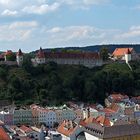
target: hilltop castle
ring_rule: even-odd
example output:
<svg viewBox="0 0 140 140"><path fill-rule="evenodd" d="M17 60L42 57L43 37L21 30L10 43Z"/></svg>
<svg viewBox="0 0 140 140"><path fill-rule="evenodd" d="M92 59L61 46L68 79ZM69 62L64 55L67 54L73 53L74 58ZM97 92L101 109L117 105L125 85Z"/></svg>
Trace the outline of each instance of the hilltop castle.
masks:
<svg viewBox="0 0 140 140"><path fill-rule="evenodd" d="M15 65L22 66L23 60L23 54L21 50L20 48L16 54L10 50L8 50L4 53L0 54L0 64L13 65Z"/></svg>
<svg viewBox="0 0 140 140"><path fill-rule="evenodd" d="M96 66L100 66L104 63L103 62L101 58L99 53L95 52L44 52L42 48L40 48L40 49L37 53L34 59L31 60L34 66L36 66L40 64L45 64L49 62L56 62L54 63L65 65L63 64L72 65L81 65L91 68Z"/></svg>

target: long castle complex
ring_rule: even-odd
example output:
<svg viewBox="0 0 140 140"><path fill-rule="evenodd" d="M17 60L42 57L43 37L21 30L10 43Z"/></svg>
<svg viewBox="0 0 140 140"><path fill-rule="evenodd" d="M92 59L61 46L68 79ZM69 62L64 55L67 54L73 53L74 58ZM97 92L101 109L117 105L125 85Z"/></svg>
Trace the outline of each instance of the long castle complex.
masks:
<svg viewBox="0 0 140 140"><path fill-rule="evenodd" d="M87 67L91 68L95 66L101 66L103 63L99 53L95 52L47 52L45 53L42 49L41 47L40 49L36 55L36 56L32 61L34 65L43 64L50 62L54 62L58 64L62 64L75 65L83 65Z"/></svg>

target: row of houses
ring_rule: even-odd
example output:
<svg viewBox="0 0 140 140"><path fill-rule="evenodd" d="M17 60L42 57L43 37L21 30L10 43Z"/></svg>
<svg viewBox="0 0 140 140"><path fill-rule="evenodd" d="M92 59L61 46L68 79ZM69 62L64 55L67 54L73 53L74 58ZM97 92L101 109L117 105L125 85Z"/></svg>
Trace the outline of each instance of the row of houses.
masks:
<svg viewBox="0 0 140 140"><path fill-rule="evenodd" d="M85 108L84 113L85 111L84 119L78 120L80 119L76 119L72 121L68 120L63 121L63 123L58 127L57 132L62 135L62 140L75 140L79 139L94 140L139 140L140 138L140 104L138 104L139 100L139 96L130 98L126 95L125 94L113 93L107 97L105 101L106 107L104 107L100 105L88 105L86 110Z"/></svg>
<svg viewBox="0 0 140 140"><path fill-rule="evenodd" d="M75 140L80 137L80 138L84 136L89 140L97 139L98 140L106 139L110 140L114 139L121 140L127 139L134 140L139 140L140 136L140 106L139 101L140 103L140 97L134 97L130 98L123 93L116 93L114 92L105 99L105 106L98 104L86 104L80 103L68 102L69 108L65 105L60 107L43 107L33 104L28 108L14 108L8 112L4 111L4 110L0 112L0 119L5 125L8 128L13 132L13 124L15 128L15 133L23 137L28 136L29 137L36 134L37 137L44 134L44 139L42 138L38 140L44 140L46 136L46 140L50 139L54 140L58 138L58 137L63 140ZM45 131L41 127L38 131L38 136L36 131L34 130L35 126L39 126L43 124L45 126L45 130L50 129L49 136L43 132ZM55 132L50 130L56 127L59 126ZM6 111L6 106L5 109Z"/></svg>
<svg viewBox="0 0 140 140"><path fill-rule="evenodd" d="M103 116L108 117L112 122L113 123L117 123L114 121L121 119L131 120L135 120L140 114L140 103L139 105L140 100L139 96L130 98L126 95L120 94L118 93L114 93L110 95L105 99L105 103L106 107L103 106L99 104L87 105L80 105L74 106L74 103L68 101L69 107L65 105L61 107L48 107L44 108L34 104L32 105L28 108L19 108L11 107L14 109L9 108L9 109L4 108L0 113L0 120L4 122L4 123L8 125L17 124L31 124L37 125L43 123L47 126L49 127L53 127L54 123L56 123L56 122L60 124L64 120L72 120L76 118L81 119L87 118L89 115L94 117Z"/></svg>

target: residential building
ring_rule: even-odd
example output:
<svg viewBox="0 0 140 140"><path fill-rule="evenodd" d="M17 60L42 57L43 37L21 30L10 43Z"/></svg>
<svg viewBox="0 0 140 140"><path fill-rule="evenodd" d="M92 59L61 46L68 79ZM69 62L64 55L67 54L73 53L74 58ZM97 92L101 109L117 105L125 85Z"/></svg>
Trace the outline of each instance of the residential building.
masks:
<svg viewBox="0 0 140 140"><path fill-rule="evenodd" d="M47 127L53 127L54 124L57 120L56 114L54 110L52 110L45 108L34 105L29 106L31 107L32 112L33 116L34 124L43 124L43 123L47 125Z"/></svg>
<svg viewBox="0 0 140 140"><path fill-rule="evenodd" d="M13 113L14 115L14 123L15 125L22 124L32 124L32 111L30 109L24 108L18 108L20 109L16 108Z"/></svg>
<svg viewBox="0 0 140 140"><path fill-rule="evenodd" d="M1 111L0 114L0 120L4 122L5 125L13 125L13 114L12 114L9 112Z"/></svg>
<svg viewBox="0 0 140 140"><path fill-rule="evenodd" d="M129 61L138 59L138 56L135 51L134 48L116 48L112 54L114 60L125 60L127 63Z"/></svg>
<svg viewBox="0 0 140 140"><path fill-rule="evenodd" d="M72 121L66 120L64 120L62 124L58 127L57 131L61 134L62 138L62 140L77 140L77 138L82 131L83 133L83 127L80 126L76 123Z"/></svg>

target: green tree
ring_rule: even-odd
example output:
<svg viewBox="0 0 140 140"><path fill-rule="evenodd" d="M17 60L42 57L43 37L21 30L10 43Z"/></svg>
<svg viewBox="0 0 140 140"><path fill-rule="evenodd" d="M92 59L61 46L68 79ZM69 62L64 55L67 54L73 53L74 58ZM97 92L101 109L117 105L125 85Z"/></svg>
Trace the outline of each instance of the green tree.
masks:
<svg viewBox="0 0 140 140"><path fill-rule="evenodd" d="M101 57L104 61L108 59L109 55L108 56L109 51L107 47L103 47L100 49L100 53Z"/></svg>

